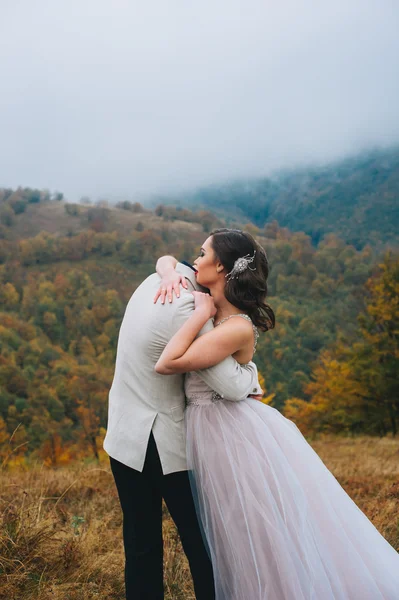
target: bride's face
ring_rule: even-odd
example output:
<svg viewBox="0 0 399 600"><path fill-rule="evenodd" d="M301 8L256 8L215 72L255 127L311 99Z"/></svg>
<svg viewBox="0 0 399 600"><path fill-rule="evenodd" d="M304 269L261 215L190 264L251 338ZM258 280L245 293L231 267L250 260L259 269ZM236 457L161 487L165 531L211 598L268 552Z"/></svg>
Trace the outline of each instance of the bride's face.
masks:
<svg viewBox="0 0 399 600"><path fill-rule="evenodd" d="M194 262L197 272L196 278L198 283L204 287L209 288L220 278L221 273L223 270L223 265L217 261L211 242L212 238L208 237L204 243L200 251L200 254Z"/></svg>

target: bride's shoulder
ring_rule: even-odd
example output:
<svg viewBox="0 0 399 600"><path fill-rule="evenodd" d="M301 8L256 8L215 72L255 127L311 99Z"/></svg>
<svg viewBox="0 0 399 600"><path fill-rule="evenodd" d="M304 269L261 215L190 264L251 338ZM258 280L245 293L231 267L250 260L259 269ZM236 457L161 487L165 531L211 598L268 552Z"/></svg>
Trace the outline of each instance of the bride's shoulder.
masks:
<svg viewBox="0 0 399 600"><path fill-rule="evenodd" d="M238 332L247 337L251 336L253 333L253 324L251 320L247 315L243 314L237 314L235 315L231 315L214 323L215 327L221 328L225 331L230 331Z"/></svg>

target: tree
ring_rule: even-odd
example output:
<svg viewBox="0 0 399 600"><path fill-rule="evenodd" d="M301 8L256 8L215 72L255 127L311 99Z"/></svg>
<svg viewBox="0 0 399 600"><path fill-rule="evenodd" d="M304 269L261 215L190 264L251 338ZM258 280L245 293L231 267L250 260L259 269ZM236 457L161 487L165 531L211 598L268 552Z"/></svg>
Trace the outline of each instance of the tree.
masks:
<svg viewBox="0 0 399 600"><path fill-rule="evenodd" d="M11 207L8 205L3 205L0 209L0 221L3 225L7 227L11 227L14 223L15 219L14 214L15 214Z"/></svg>
<svg viewBox="0 0 399 600"><path fill-rule="evenodd" d="M360 329L365 343L354 350L355 355L362 366L362 373L357 373L367 382L369 389L380 396L389 415L390 427L395 436L397 432L399 415L399 382L398 378L399 368L399 258L387 253L382 264L380 264L380 272L369 280L366 286L370 294L366 307L366 312L359 317Z"/></svg>
<svg viewBox="0 0 399 600"><path fill-rule="evenodd" d="M71 216L79 216L81 212L81 207L77 204L70 203L66 203L64 206L65 213Z"/></svg>
<svg viewBox="0 0 399 600"><path fill-rule="evenodd" d="M387 254L377 273L369 279L366 285L367 296L364 311L358 318L359 326L356 338L350 345L344 343L344 338L334 344L330 350L323 350L312 374L312 380L305 388L305 392L310 399L309 403L297 398L292 398L286 402L284 412L287 417L296 421L305 432L326 431L337 433L342 431L377 433L383 435L390 431L393 435L397 435L399 414L399 384L397 375L399 371L399 259Z"/></svg>
<svg viewBox="0 0 399 600"><path fill-rule="evenodd" d="M12 283L8 282L3 285L0 284L0 302L6 309L11 310L17 310L19 302L19 295L17 291Z"/></svg>

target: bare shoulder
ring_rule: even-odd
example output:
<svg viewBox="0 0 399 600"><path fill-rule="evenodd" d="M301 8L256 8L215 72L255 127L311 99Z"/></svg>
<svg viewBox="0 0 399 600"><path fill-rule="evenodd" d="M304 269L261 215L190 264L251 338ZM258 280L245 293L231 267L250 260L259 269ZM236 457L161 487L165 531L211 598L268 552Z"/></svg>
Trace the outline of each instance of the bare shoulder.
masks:
<svg viewBox="0 0 399 600"><path fill-rule="evenodd" d="M225 332L232 333L242 336L245 340L247 339L249 340L253 338L253 326L250 320L238 315L230 318L216 326L218 329Z"/></svg>

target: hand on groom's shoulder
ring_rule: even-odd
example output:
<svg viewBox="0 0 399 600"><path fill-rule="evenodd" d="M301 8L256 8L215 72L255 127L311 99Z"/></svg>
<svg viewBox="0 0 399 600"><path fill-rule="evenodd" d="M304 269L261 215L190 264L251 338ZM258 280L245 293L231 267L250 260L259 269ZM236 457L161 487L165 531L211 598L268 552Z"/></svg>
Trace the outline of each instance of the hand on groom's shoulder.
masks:
<svg viewBox="0 0 399 600"><path fill-rule="evenodd" d="M176 302L176 309L173 313L173 319L171 327L174 334L180 329L193 312L195 307L195 302L193 293L185 290L181 294L179 299L174 299L174 302ZM213 322L210 318L205 324L199 333L198 337L204 334L213 329Z"/></svg>

